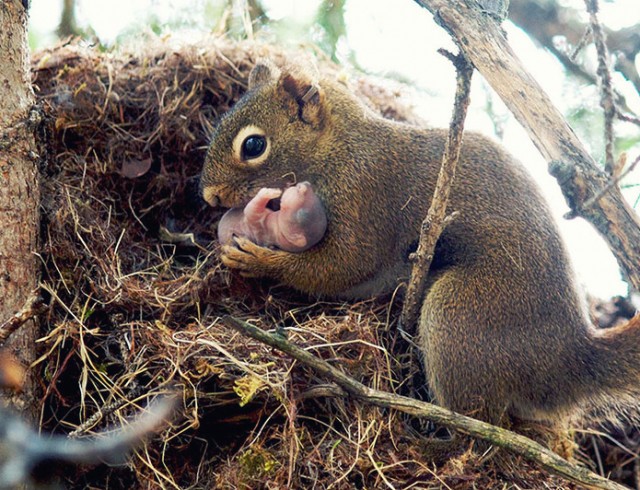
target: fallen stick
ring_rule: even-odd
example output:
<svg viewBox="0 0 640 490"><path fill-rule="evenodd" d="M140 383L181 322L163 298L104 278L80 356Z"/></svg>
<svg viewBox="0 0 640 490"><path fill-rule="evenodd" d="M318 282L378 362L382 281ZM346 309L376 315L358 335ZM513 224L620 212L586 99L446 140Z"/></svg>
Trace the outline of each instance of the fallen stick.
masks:
<svg viewBox="0 0 640 490"><path fill-rule="evenodd" d="M541 466L550 472L591 488L610 490L629 490L625 486L611 481L584 468L574 465L540 444L522 435L423 401L370 388L366 386L319 358L287 341L283 336L266 332L248 323L226 315L221 321L226 325L245 335L277 349L308 366L337 384L348 394L358 399L376 406L393 409L440 424L468 435L488 441L495 445L511 451Z"/></svg>

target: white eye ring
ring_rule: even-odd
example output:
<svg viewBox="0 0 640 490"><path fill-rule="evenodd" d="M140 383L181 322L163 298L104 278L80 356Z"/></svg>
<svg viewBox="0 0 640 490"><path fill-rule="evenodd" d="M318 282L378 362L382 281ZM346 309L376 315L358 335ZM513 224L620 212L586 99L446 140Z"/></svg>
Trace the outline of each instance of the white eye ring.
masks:
<svg viewBox="0 0 640 490"><path fill-rule="evenodd" d="M269 154L271 146L270 140L263 129L253 125L247 125L239 131L233 140L232 147L234 155L237 161L242 162L251 166L257 166L263 163L267 158ZM266 142L266 147L260 155L254 158L246 158L243 154L243 145L246 139L252 136L263 136Z"/></svg>

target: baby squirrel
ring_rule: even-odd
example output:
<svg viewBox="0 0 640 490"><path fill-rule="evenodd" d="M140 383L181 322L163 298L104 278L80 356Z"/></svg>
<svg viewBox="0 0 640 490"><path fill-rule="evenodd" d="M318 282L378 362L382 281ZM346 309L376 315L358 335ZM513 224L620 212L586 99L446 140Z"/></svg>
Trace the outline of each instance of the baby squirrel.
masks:
<svg viewBox="0 0 640 490"><path fill-rule="evenodd" d="M596 330L590 323L563 244L545 201L526 170L499 146L479 134L465 133L455 183L450 196L449 210L459 212L438 241L419 323L419 339L429 385L438 404L500 425L512 420L539 421L560 427L577 415L610 406L636 405L640 387L640 320L608 330ZM222 247L223 263L246 276L270 277L312 295L359 299L392 289L410 274L409 254L416 248L420 225L429 207L448 131L424 128L387 120L374 113L341 83L328 77L317 81L299 68L277 68L262 61L251 71L248 92L221 119L212 136L201 179L202 196L211 206L238 207L246 205L263 187L285 189L291 182L309 181L326 210L327 230L321 241L306 251L295 253L260 246L243 236Z"/></svg>
<svg viewBox="0 0 640 490"><path fill-rule="evenodd" d="M221 244L231 243L233 236L241 236L249 238L256 244L264 246L273 246L289 252L301 252L310 248L321 240L326 230L326 215L319 199L308 182L303 182L283 190L278 189L262 188L257 194L244 208L232 208L224 214L218 225L218 239ZM269 203L274 200L280 200L280 207L276 210L269 209Z"/></svg>

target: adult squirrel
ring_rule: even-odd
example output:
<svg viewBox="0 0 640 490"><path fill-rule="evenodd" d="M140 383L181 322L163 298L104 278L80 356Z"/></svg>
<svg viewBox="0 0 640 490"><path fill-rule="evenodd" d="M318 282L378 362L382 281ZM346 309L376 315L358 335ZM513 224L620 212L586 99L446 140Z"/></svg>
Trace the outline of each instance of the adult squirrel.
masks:
<svg viewBox="0 0 640 490"><path fill-rule="evenodd" d="M640 321L636 320L622 327L599 331L591 326L561 239L542 195L524 168L500 147L479 134L465 133L455 182L448 208L459 213L438 241L419 323L419 341L430 386L438 404L494 423L505 424L512 418L560 425L583 412L605 407L637 404L640 387ZM212 136L201 179L202 195L211 206L237 207L245 205L262 188L284 188L294 182L309 181L325 207L328 224L324 238L308 251L294 253L258 246L242 236L222 248L223 263L247 276L270 277L312 295L361 299L391 289L410 274L409 254L415 249L421 223L428 210L448 132L389 121L374 113L340 82L326 78L316 81L301 69L281 69L261 61L250 74L248 93L221 119Z"/></svg>

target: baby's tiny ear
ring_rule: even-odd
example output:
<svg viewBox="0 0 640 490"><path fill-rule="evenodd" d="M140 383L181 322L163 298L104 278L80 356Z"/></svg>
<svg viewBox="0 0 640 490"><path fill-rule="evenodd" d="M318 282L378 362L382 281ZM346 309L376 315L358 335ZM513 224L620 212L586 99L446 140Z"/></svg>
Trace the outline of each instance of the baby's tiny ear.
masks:
<svg viewBox="0 0 640 490"><path fill-rule="evenodd" d="M286 106L288 107L292 117L297 117L303 122L310 125L315 129L319 129L323 126L324 112L324 92L317 82L316 82L308 75L304 73L299 73L285 72L280 77L278 84L278 92L284 99Z"/></svg>
<svg viewBox="0 0 640 490"><path fill-rule="evenodd" d="M248 86L249 90L279 78L281 74L280 69L268 59L260 59L256 64L250 73L248 81Z"/></svg>

